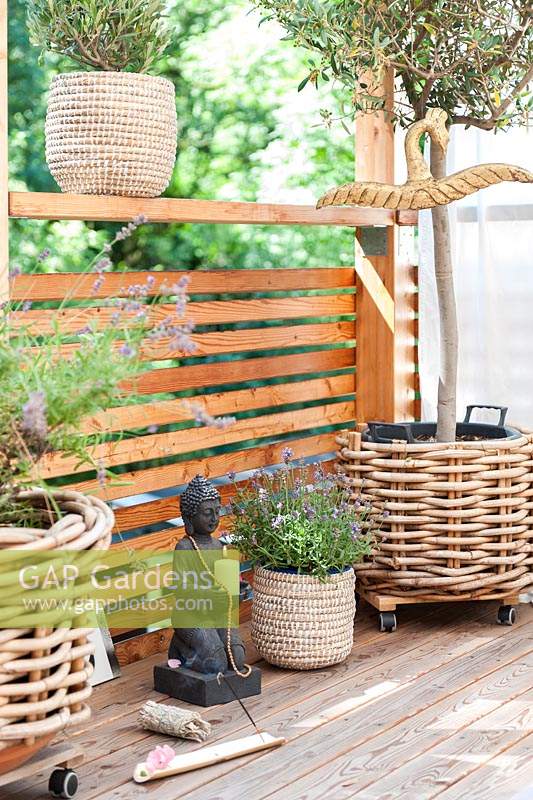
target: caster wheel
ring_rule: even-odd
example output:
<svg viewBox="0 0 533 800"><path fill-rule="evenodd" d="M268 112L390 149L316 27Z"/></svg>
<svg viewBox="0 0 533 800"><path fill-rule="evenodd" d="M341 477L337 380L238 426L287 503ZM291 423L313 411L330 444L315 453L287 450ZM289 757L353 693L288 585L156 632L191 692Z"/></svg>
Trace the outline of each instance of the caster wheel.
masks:
<svg viewBox="0 0 533 800"><path fill-rule="evenodd" d="M59 768L52 771L49 781L49 790L54 797L65 798L72 798L77 793L79 783L77 775L73 770L67 769Z"/></svg>
<svg viewBox="0 0 533 800"><path fill-rule="evenodd" d="M397 628L397 624L396 617L395 613L391 612L381 612L379 615L379 628L381 632L394 632Z"/></svg>
<svg viewBox="0 0 533 800"><path fill-rule="evenodd" d="M497 620L499 624L512 626L516 620L516 611L514 607L509 605L499 606Z"/></svg>

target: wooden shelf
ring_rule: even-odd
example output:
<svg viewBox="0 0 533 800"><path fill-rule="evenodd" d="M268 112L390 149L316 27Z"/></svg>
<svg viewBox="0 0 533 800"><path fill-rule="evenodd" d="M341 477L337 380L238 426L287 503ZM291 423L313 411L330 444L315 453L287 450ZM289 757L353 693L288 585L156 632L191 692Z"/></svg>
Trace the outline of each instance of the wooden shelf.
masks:
<svg viewBox="0 0 533 800"><path fill-rule="evenodd" d="M9 192L9 216L15 218L129 222L137 215L143 214L152 222L170 223L175 222L280 225L331 225L351 227L393 225L395 221L395 212L385 209L346 207L330 207L319 210L310 205L271 204L164 198L149 199L53 193ZM413 218L412 212L402 212L402 224L416 224L416 214L413 221L405 222Z"/></svg>

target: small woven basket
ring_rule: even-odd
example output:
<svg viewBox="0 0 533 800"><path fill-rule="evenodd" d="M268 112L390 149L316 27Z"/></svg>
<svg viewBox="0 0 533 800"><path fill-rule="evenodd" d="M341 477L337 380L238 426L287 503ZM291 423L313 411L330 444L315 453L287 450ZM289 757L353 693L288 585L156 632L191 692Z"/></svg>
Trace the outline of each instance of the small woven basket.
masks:
<svg viewBox="0 0 533 800"><path fill-rule="evenodd" d="M301 670L320 668L341 662L347 658L353 646L353 624L355 612L355 579L353 569L330 575L323 582L318 577L276 571L257 567L254 574L251 633L253 642L261 656L270 663L282 667Z"/></svg>
<svg viewBox="0 0 533 800"><path fill-rule="evenodd" d="M62 190L69 193L145 197L159 197L169 184L175 161L177 138L177 124L174 85L165 78L133 73L103 72L74 72L57 75L52 82L45 128L46 138L46 158L51 173Z"/></svg>
<svg viewBox="0 0 533 800"><path fill-rule="evenodd" d="M338 437L337 468L343 483L352 487L354 501L361 497L371 502L373 516L378 524L377 545L372 556L354 567L362 586L391 597L412 597L414 602L483 599L502 599L517 593L533 583L533 440L530 434L498 440L408 444L404 441L381 443L362 441L359 432L342 431Z"/></svg>
<svg viewBox="0 0 533 800"><path fill-rule="evenodd" d="M95 647L86 640L89 629L68 627L68 621L63 620L61 628L0 628L0 773L20 764L48 742L61 728L89 719L90 710L86 702L91 693L89 679L93 669L88 659ZM65 515L48 529L0 528L0 548L17 548L23 553L50 551L62 548L75 550L108 549L115 517L110 509L98 499L67 490L54 492L55 500ZM40 490L20 492L19 498L39 507L45 506L45 494ZM10 611L7 607L0 610L3 615Z"/></svg>

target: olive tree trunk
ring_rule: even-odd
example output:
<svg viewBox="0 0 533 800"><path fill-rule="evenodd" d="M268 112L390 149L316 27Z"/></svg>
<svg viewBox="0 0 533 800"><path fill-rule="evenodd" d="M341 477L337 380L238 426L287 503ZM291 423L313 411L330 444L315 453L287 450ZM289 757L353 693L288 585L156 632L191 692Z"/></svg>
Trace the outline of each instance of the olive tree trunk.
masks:
<svg viewBox="0 0 533 800"><path fill-rule="evenodd" d="M453 278L449 219L447 206L437 206L432 209L432 221L434 244L434 261L439 314L440 340L440 373L438 391L438 408L436 437L438 442L448 442L456 440L456 404L458 349L458 334L456 305ZM446 155L432 139L430 153L431 172L436 180L446 175Z"/></svg>

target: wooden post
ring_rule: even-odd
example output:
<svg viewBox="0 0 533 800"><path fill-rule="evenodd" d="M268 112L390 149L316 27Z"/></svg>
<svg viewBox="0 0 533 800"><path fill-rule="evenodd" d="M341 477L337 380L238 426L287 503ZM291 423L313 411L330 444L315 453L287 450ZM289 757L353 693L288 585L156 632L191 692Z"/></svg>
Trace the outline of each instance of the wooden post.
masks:
<svg viewBox="0 0 533 800"><path fill-rule="evenodd" d="M414 333L413 290L409 264L400 262L398 255L398 229L396 225L386 227L386 255L365 257L359 242L361 237L358 232L356 245L357 295L357 363L356 410L358 422L372 420L398 421L414 419ZM394 134L392 125L383 112L358 116L355 129L356 181L379 181L394 184ZM389 72L384 81L386 107L391 109L393 93L393 73Z"/></svg>
<svg viewBox="0 0 533 800"><path fill-rule="evenodd" d="M0 302L4 302L9 296L9 237L8 196L8 48L7 25L7 0L0 0Z"/></svg>

